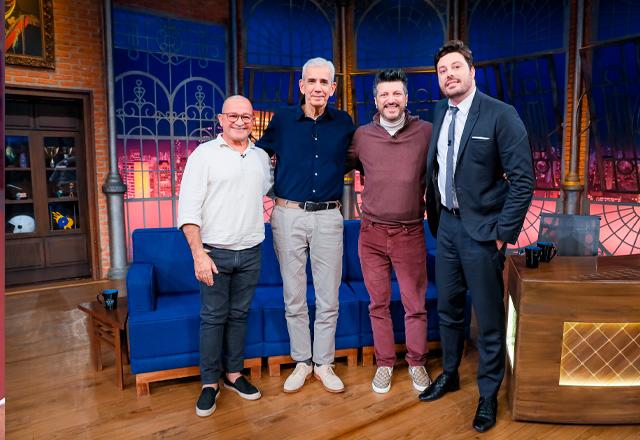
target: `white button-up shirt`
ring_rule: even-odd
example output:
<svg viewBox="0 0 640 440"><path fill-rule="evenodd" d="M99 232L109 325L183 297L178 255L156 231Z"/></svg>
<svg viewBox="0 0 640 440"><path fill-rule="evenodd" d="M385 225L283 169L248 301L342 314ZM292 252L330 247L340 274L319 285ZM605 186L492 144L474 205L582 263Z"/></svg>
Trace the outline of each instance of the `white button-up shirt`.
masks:
<svg viewBox="0 0 640 440"><path fill-rule="evenodd" d="M448 133L452 118L452 112L447 109L440 131L437 143L437 159L439 168L438 173L438 186L442 201L446 200L445 193L445 189L446 179L451 177L446 175L446 161L448 145ZM475 85L472 93L468 96L456 106L459 110L456 115L456 120L454 138L454 162L453 164L454 176L457 163L457 159L461 138L471 105L476 92ZM455 191L455 183L453 187L454 194L453 206L458 209L458 203ZM454 106L453 102L449 101L448 106Z"/></svg>
<svg viewBox="0 0 640 440"><path fill-rule="evenodd" d="M249 146L242 154L228 146L220 134L216 139L199 145L189 157L181 180L179 199L178 228L188 223L199 226L202 242L218 248L234 250L248 249L262 242L264 237L263 197L271 187L273 182L268 155L249 141Z"/></svg>

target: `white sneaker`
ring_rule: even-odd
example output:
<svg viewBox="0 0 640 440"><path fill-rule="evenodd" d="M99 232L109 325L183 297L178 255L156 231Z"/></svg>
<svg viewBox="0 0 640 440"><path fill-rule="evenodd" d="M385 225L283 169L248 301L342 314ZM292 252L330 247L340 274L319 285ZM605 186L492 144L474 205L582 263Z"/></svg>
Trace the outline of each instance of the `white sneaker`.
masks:
<svg viewBox="0 0 640 440"><path fill-rule="evenodd" d="M421 392L427 389L431 383L431 380L427 371L424 366L420 366L412 367L410 365L409 369L409 374L412 380L413 386L417 391Z"/></svg>
<svg viewBox="0 0 640 440"><path fill-rule="evenodd" d="M293 372L289 376L286 380L284 384L284 393L291 393L299 391L305 383L305 381L309 379L313 371L312 366L307 364L303 362L298 362Z"/></svg>
<svg viewBox="0 0 640 440"><path fill-rule="evenodd" d="M379 393L386 393L390 391L391 385L391 380L393 371L393 367L380 366L377 369L374 377L372 381L372 388L374 392Z"/></svg>
<svg viewBox="0 0 640 440"><path fill-rule="evenodd" d="M340 379L333 370L333 364L326 364L328 365L314 366L314 375L317 379L321 381L324 387L327 391L335 393L339 393L344 391L344 385Z"/></svg>

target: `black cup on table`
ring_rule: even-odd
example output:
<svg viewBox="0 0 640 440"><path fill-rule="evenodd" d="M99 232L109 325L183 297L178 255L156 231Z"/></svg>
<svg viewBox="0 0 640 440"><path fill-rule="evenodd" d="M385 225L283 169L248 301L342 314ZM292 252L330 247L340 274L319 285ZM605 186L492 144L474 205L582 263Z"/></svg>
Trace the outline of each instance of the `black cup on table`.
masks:
<svg viewBox="0 0 640 440"><path fill-rule="evenodd" d="M526 247L525 248L525 255L526 267L531 268L538 268L539 264L542 253L542 248L537 246L531 245Z"/></svg>
<svg viewBox="0 0 640 440"><path fill-rule="evenodd" d="M104 306L106 310L113 310L117 309L117 305L118 289L106 289L96 296L97 301ZM100 295L102 295L102 299L101 301Z"/></svg>
<svg viewBox="0 0 640 440"><path fill-rule="evenodd" d="M542 249L542 253L540 258L540 262L546 262L546 263L550 262L557 253L557 248L554 243L550 242L537 242L537 246Z"/></svg>

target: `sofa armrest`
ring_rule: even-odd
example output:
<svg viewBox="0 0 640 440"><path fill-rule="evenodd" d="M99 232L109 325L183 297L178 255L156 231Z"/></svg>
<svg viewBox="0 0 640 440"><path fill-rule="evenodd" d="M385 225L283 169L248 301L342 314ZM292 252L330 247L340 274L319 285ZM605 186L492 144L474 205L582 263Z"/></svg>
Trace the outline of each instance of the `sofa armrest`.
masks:
<svg viewBox="0 0 640 440"><path fill-rule="evenodd" d="M156 298L156 292L154 276L154 268L153 264L145 263L133 263L129 268L126 280L127 288L128 308L129 312L142 312L155 310Z"/></svg>

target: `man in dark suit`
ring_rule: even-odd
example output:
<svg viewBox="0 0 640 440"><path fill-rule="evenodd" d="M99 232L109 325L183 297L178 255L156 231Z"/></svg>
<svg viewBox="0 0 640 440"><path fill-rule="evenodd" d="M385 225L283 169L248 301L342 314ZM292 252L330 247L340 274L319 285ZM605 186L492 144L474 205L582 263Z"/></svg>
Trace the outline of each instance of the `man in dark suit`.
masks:
<svg viewBox="0 0 640 440"><path fill-rule="evenodd" d="M443 356L443 372L420 396L421 401L431 401L459 388L458 368L461 360L464 342L464 312L466 293L470 289L478 324L478 348L480 356L477 375L480 398L473 425L477 431L484 432L495 425L498 393L505 369L505 322L503 273L506 243L516 243L534 190L534 177L531 152L525 127L514 108L477 90L471 50L460 40L446 42L434 57L440 88L447 98L437 103L434 114L433 133L427 159L427 210L430 229L437 238L436 279L438 287L438 308Z"/></svg>

